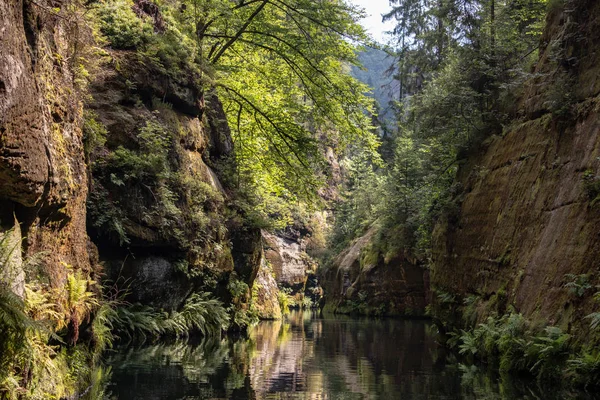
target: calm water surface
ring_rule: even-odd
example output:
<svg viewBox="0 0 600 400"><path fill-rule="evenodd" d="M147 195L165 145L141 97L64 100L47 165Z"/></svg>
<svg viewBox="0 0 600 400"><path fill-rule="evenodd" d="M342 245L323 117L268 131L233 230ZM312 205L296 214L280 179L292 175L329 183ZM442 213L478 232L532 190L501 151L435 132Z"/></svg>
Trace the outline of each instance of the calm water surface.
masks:
<svg viewBox="0 0 600 400"><path fill-rule="evenodd" d="M482 372L475 367L466 367L455 362L437 346L430 332L433 327L426 321L354 319L334 316L322 318L311 312L294 312L284 321L262 322L250 332L250 338L204 340L197 344L182 343L121 349L108 360L113 373L108 388L111 399L127 400L272 399L531 399L591 398L586 393L568 394L551 390L545 392L533 382L506 382Z"/></svg>

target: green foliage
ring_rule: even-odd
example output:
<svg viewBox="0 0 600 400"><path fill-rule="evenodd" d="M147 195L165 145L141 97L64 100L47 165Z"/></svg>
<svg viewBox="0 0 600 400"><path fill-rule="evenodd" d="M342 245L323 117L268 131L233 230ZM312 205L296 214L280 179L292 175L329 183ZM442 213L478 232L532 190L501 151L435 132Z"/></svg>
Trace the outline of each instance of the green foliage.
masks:
<svg viewBox="0 0 600 400"><path fill-rule="evenodd" d="M133 10L134 1L130 0L104 0L97 3L95 10L99 18L100 24L100 31L108 40L111 46L117 49L132 49L145 45L150 41L153 34L153 27L148 18L139 18Z"/></svg>
<svg viewBox="0 0 600 400"><path fill-rule="evenodd" d="M302 300L302 306L300 306L304 309L310 309L315 307L315 306L311 298L307 296L304 296Z"/></svg>
<svg viewBox="0 0 600 400"><path fill-rule="evenodd" d="M224 200L222 194L210 184L179 170L177 150L174 140L172 127L157 118L147 120L137 133L135 146L126 147L120 146L110 153L95 160L93 167L95 183L88 202L89 217L92 225L102 234L122 245L128 244L129 240L126 228L131 222L154 228L165 240L177 242L181 248L192 250L194 255L205 254L205 260L215 260L218 256L219 238L223 236L222 214L216 212L222 208ZM204 260L191 259L192 265L185 268L189 277L200 273L194 268Z"/></svg>
<svg viewBox="0 0 600 400"><path fill-rule="evenodd" d="M236 275L232 275L229 280L227 288L232 298L231 304L228 309L231 321L232 322L231 327L236 330L244 330L248 327L257 323L258 321L258 312L251 300L251 293L248 284L241 280Z"/></svg>
<svg viewBox="0 0 600 400"><path fill-rule="evenodd" d="M567 281L563 286L568 289L570 294L580 297L584 296L588 290L594 288L590 282L590 274L582 274L578 275L572 274L565 274L565 280Z"/></svg>
<svg viewBox="0 0 600 400"><path fill-rule="evenodd" d="M586 194L591 202L591 205L594 206L600 197L600 178L591 170L586 170L583 175L583 187Z"/></svg>
<svg viewBox="0 0 600 400"><path fill-rule="evenodd" d="M98 308L95 313L92 320L93 346L95 355L101 355L104 351L113 347L115 339L114 332L115 329L114 322L118 317L117 311L112 301L104 301Z"/></svg>
<svg viewBox="0 0 600 400"><path fill-rule="evenodd" d="M194 292L186 301L181 311L171 313L168 318L164 319L161 323L162 327L167 334L172 334L176 336L186 336L194 332L198 332L205 336L213 335L217 336L229 327L229 315L221 302L216 299L211 299L207 293L199 294Z"/></svg>
<svg viewBox="0 0 600 400"><path fill-rule="evenodd" d="M459 334L454 334L448 344L458 348L459 354L475 359L496 363L502 373L524 373L531 374L542 380L552 379L563 375L565 366L572 352L571 341L571 335L564 333L559 327L549 326L539 333L534 330L521 314L511 313L498 317L488 317L485 322L481 323L471 331L462 330Z"/></svg>
<svg viewBox="0 0 600 400"><path fill-rule="evenodd" d="M550 326L545 328L544 333L536 338L532 352L536 355L537 360L530 369L538 378L552 378L561 375L561 371L566 362L569 357L570 351L570 343L571 335L563 333L561 329L557 327Z"/></svg>
<svg viewBox="0 0 600 400"><path fill-rule="evenodd" d="M418 0L390 1L393 9L385 18L396 21L394 41L397 58L395 79L400 91L396 104L398 129L393 129L394 153L383 168L373 168L363 175L364 184L356 190L350 183L343 191L353 198L338 209L333 243L347 243L364 233L365 226L377 225L376 241L386 254L408 254L423 260L430 258L431 234L436 223L454 224L460 208L462 187L453 183L459 161L490 134L499 134L514 113L515 101L527 78L531 62L535 60L545 11L545 1L521 2L494 2L493 12L488 2L456 0L434 3ZM359 152L353 155L356 163L369 167Z"/></svg>
<svg viewBox="0 0 600 400"><path fill-rule="evenodd" d="M164 316L163 314L149 306L144 306L140 304L134 304L127 306L117 306L115 309L116 313L113 317L112 325L117 338L130 340L137 339L144 341L149 337L153 338L159 336L162 332L162 328L159 322Z"/></svg>
<svg viewBox="0 0 600 400"><path fill-rule="evenodd" d="M98 307L99 303L95 294L89 290L96 283L86 277L78 270L73 272L68 272L65 288L65 295L63 299L63 308L65 315L65 320L68 320L69 327L73 330L70 334L69 340L72 345L76 344L79 338L79 325L91 314L92 310Z"/></svg>
<svg viewBox="0 0 600 400"><path fill-rule="evenodd" d="M436 293L438 300L441 304L454 304L457 302L456 297L454 294L444 291L441 290L437 290Z"/></svg>
<svg viewBox="0 0 600 400"><path fill-rule="evenodd" d="M600 325L600 312L594 312L589 314L584 318L591 320L590 321L590 326L593 330L597 330Z"/></svg>
<svg viewBox="0 0 600 400"><path fill-rule="evenodd" d="M106 141L107 130L103 124L97 120L98 116L92 111L88 110L84 110L83 139L85 155L89 159L91 154L97 149L105 145Z"/></svg>
<svg viewBox="0 0 600 400"><path fill-rule="evenodd" d="M600 383L600 352L596 349L584 349L581 353L568 360L568 370L574 374L575 381L585 386L598 386Z"/></svg>
<svg viewBox="0 0 600 400"><path fill-rule="evenodd" d="M234 302L242 301L248 296L249 292L249 285L244 282L238 279L230 279L228 283L227 288L229 292L234 300Z"/></svg>
<svg viewBox="0 0 600 400"><path fill-rule="evenodd" d="M148 73L162 75L181 85L191 87L208 96L218 95L224 105L226 118L234 133L236 170L230 179L242 193L247 193L253 207L259 209L258 215L277 215L269 206L276 205L287 212L287 205L305 201L313 203L317 200L316 192L325 182L328 167L325 161L325 147L319 144L320 139L327 137L325 146L335 147L340 152L359 142L374 151L378 141L369 128L371 122L365 112L371 112L373 102L364 94L370 89L348 75L348 64L356 64L355 44L367 38L357 21L362 13L340 0L316 3L308 0L231 2L207 0L182 0L147 4L151 11L129 0L103 0L92 6L102 35L113 48L135 49L141 65ZM222 115L208 117L222 119Z"/></svg>
<svg viewBox="0 0 600 400"><path fill-rule="evenodd" d="M113 239L122 246L130 242L124 227L124 223L126 220L124 209L120 206L120 202L111 198L109 191L94 179L94 189L89 194L87 202L87 215L90 221L89 227L91 226Z"/></svg>
<svg viewBox="0 0 600 400"><path fill-rule="evenodd" d="M216 55L212 59L217 70L219 97L223 99L229 122L234 131L234 138L237 149L236 156L242 183L246 184L263 199L275 195L289 201L308 198L322 185L325 171L324 148L318 144L321 137L325 139L325 146L334 146L341 152L353 143L362 143L374 150L378 141L369 129L370 121L364 112L372 110L371 100L363 94L369 89L346 74L345 64L356 63L354 47L346 38L364 40L362 29L355 22L359 14L342 1L318 2L302 0L278 3L266 1L252 8L264 7L242 38L226 48L221 39L210 39L228 51L221 57ZM251 9L241 9L233 12L233 20L242 24ZM235 28L213 26L209 29L235 32Z"/></svg>
<svg viewBox="0 0 600 400"><path fill-rule="evenodd" d="M284 316L289 314L290 312L290 306L289 295L284 292L280 290L277 296L281 311Z"/></svg>
<svg viewBox="0 0 600 400"><path fill-rule="evenodd" d="M0 376L0 380L8 379L4 373L8 372L10 364L13 362L15 355L25 344L25 335L27 328L31 327L33 322L24 311L24 301L18 296L8 287L4 283L0 283ZM5 384L9 384L8 380Z"/></svg>
<svg viewBox="0 0 600 400"><path fill-rule="evenodd" d="M171 172L169 166L168 155L171 144L171 137L164 127L156 121L146 121L145 126L141 128L137 136L139 147L138 151L128 149L122 146L119 147L112 153L107 161L110 165L111 170L115 172L111 176L112 183L119 186L140 182L141 183L154 184L168 178Z"/></svg>
<svg viewBox="0 0 600 400"><path fill-rule="evenodd" d="M249 327L258 323L259 322L258 313L251 303L248 308L244 307L231 306L229 309L229 314L232 315L231 319L232 325L230 326L234 329L242 331L246 330Z"/></svg>
<svg viewBox="0 0 600 400"><path fill-rule="evenodd" d="M70 369L71 365L58 347L49 344L51 338L55 342L63 341L57 334L59 329L65 326L66 314L61 308L61 300L68 296L66 292L58 289L36 292L29 284L25 285L25 294L23 298L16 294L10 286L13 282L14 277L10 276L12 266L10 262L12 253L21 251L20 242L11 243L12 230L8 230L0 240L0 269L8 273L0 281L0 397L8 399L26 398L39 399L56 398L71 395L76 388L78 376L73 375ZM36 264L34 257L24 260L20 268Z"/></svg>
<svg viewBox="0 0 600 400"><path fill-rule="evenodd" d="M593 331L596 331L600 325L600 312L594 312L589 314L584 318L591 320L590 321L590 326ZM594 295L594 300L599 301L600 301L600 292L596 292Z"/></svg>
<svg viewBox="0 0 600 400"><path fill-rule="evenodd" d="M385 200L384 183L383 179L376 171L375 160L368 154L361 152L354 157L342 161L347 174L344 189L341 194L343 198L336 204L335 215L336 219L333 231L329 241L334 249L341 250L356 237L360 236L381 216Z"/></svg>
<svg viewBox="0 0 600 400"><path fill-rule="evenodd" d="M108 237L117 239L121 245L130 243L125 228L129 215L124 207L127 203L136 208L148 205L149 210L141 216L135 216L150 225L158 224L163 233L173 235L180 230L177 222L181 219L181 212L175 205L177 197L173 190L175 178L169 163L169 153L171 149L172 139L168 131L156 120L149 120L139 131L136 137L138 148L134 150L120 146L106 157L95 160L93 167L96 183L88 201L89 216L93 226ZM126 191L127 195L122 201L111 193L113 191Z"/></svg>
<svg viewBox="0 0 600 400"><path fill-rule="evenodd" d="M93 372L94 352L85 344L77 344L79 325L98 303L95 297L87 289L91 281L82 276L80 272L69 272L64 289L50 289L36 282L25 286L25 300L17 296L2 284L0 288L0 330L2 334L0 340L1 351L0 358L0 397L10 399L24 398L33 399L63 398L73 396L76 390L89 384ZM65 347L63 339L65 335L71 347Z"/></svg>
<svg viewBox="0 0 600 400"><path fill-rule="evenodd" d="M114 312L110 313L110 324L114 329L115 335L119 338L125 340L139 340L144 341L150 338L155 339L161 337L186 337L194 333L199 333L205 336L218 336L229 327L229 315L222 302L213 298L207 293L193 293L186 301L181 310L168 313L157 310L151 307L138 304L130 305L115 305Z"/></svg>

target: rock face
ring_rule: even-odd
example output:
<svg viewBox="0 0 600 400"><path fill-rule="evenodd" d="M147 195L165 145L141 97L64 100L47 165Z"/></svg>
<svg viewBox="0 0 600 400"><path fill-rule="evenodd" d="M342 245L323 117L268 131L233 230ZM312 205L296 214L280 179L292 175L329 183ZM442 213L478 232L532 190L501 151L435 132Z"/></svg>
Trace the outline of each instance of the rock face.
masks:
<svg viewBox="0 0 600 400"><path fill-rule="evenodd" d="M264 231L262 233L265 245L265 257L271 267L277 284L280 288L284 288L293 298L293 302L296 306L305 305L317 306L321 301L323 293L317 273L317 263L307 252L307 241L310 246L312 237L308 236L304 236L298 233L294 235L286 235L285 233L275 234ZM310 302L306 301L310 298Z"/></svg>
<svg viewBox="0 0 600 400"><path fill-rule="evenodd" d="M232 160L233 144L221 103L214 93L205 93L191 84L178 82L152 69L151 63L141 62L135 51L107 49L101 55L84 53L91 50L92 36L76 21L81 10L66 1L9 0L0 3L0 239L11 251L0 255L8 261L1 263L0 280L10 282L15 292L22 294L25 277L23 262L29 255L38 257L52 287L61 287L70 266L99 281L98 252L88 237L89 230L100 250L107 277L128 286L133 300L172 309L180 305L192 290L221 288L223 300L228 301L227 282L232 275L251 286L258 273L262 252L260 230L243 225L243 220L229 204L234 195L222 177L235 170ZM93 81L87 88L83 59L94 60Z"/></svg>
<svg viewBox="0 0 600 400"><path fill-rule="evenodd" d="M90 161L93 177L88 205L88 226L107 267L107 275L113 280L125 280L130 287L131 300L168 309L178 308L192 291L216 291L224 301L230 301L226 287L231 276L243 281L251 287L258 273L262 255L262 241L259 229L245 226L231 202L236 195L223 177L234 174L233 143L222 105L214 92L203 93L192 84L178 82L153 69L152 64L142 62L136 51L107 49L107 56L92 85L86 125L100 131L105 130L105 139L90 151Z"/></svg>
<svg viewBox="0 0 600 400"><path fill-rule="evenodd" d="M556 10L549 15L534 79L527 86L520 108L522 115L501 137L493 137L460 169L458 179L464 190L457 200L461 201L460 212L450 221L439 223L435 229L433 240L433 264L431 282L437 291L456 294L460 297L474 296L479 319L492 312L505 312L509 305L533 320L560 325L564 330L574 326L584 335L590 322L582 317L591 312L594 302L591 297L595 289L587 290L581 297L573 295L563 285L578 275L592 286L598 284L597 261L600 256L600 208L596 204L600 171L600 47L600 3L593 1L571 1L564 10Z"/></svg>
<svg viewBox="0 0 600 400"><path fill-rule="evenodd" d="M263 320L268 319L282 319L282 311L279 304L278 297L279 290L271 268L267 262L263 257L261 264L256 280L254 281L253 292L253 302L258 312L258 317Z"/></svg>
<svg viewBox="0 0 600 400"><path fill-rule="evenodd" d="M332 267L325 271L324 278L326 291L326 309L342 313L353 313L387 315L423 316L428 302L428 272L420 266L399 255L387 261L378 251L371 249L373 238L377 231L377 227L373 227L364 235L356 240L342 252L338 256L334 261Z"/></svg>
<svg viewBox="0 0 600 400"><path fill-rule="evenodd" d="M23 238L22 249L26 256L37 255L42 258L41 263L53 286L61 286L66 276L65 264L90 273L90 244L86 231L86 214L87 178L82 139L82 106L77 83L80 77L74 71L80 67L75 60L83 56L73 44L82 33L73 31L73 24L67 23L67 15L54 15L44 3L27 0L13 0L0 2L0 211L1 231L12 228L12 232ZM64 9L68 9L68 1L63 1Z"/></svg>
<svg viewBox="0 0 600 400"><path fill-rule="evenodd" d="M267 232L263 230L262 234L266 245L265 255L272 267L277 283L293 288L299 289L303 288L306 282L308 270L312 269L312 265L307 254L305 252L301 242Z"/></svg>

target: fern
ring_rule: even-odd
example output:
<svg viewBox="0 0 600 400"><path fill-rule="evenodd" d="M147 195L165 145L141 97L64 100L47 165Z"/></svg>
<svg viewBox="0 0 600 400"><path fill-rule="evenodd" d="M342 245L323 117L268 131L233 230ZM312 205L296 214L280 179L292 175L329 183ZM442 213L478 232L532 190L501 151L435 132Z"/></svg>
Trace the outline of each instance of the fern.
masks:
<svg viewBox="0 0 600 400"><path fill-rule="evenodd" d="M580 297L584 296L587 290L591 289L593 287L590 282L590 274L582 274L578 275L572 274L565 274L565 279L569 281L564 284L564 287L568 289L570 294Z"/></svg>
<svg viewBox="0 0 600 400"><path fill-rule="evenodd" d="M536 337L533 348L537 357L537 362L534 363L530 370L536 373L539 379L559 375L560 364L562 366L569 356L569 348L571 335L563 333L561 329L557 327L549 326L544 331L543 335Z"/></svg>
<svg viewBox="0 0 600 400"><path fill-rule="evenodd" d="M115 329L114 322L117 318L117 312L112 302L106 302L100 306L94 316L92 323L93 338L95 354L99 355L106 349L112 348L115 339L113 331Z"/></svg>
<svg viewBox="0 0 600 400"><path fill-rule="evenodd" d="M217 336L229 326L229 315L219 300L209 298L209 294L205 293L199 294L195 293L188 298L180 311L174 311L170 313L160 312L148 306L137 304L116 308L115 315L111 316L111 322L117 336L130 340L137 339L144 341L149 338L156 338L162 336L186 337L195 332L199 332L204 336Z"/></svg>
<svg viewBox="0 0 600 400"><path fill-rule="evenodd" d="M67 282L65 286L66 294L64 307L66 311L70 327L69 340L72 345L77 343L79 336L79 327L83 320L89 317L93 309L99 306L99 302L94 293L87 289L95 284L95 282L87 278L78 270L67 274Z"/></svg>
<svg viewBox="0 0 600 400"><path fill-rule="evenodd" d="M24 312L24 301L18 296L6 285L0 283L0 379L6 379L9 372L8 366L12 363L15 355L25 344L25 337L26 329L34 323Z"/></svg>
<svg viewBox="0 0 600 400"><path fill-rule="evenodd" d="M600 312L595 312L586 316L585 318L591 320L590 325L591 329L596 330L600 325Z"/></svg>
<svg viewBox="0 0 600 400"><path fill-rule="evenodd" d="M119 334L130 340L135 338L139 338L144 342L148 336L153 337L159 337L163 330L158 321L162 318L162 315L149 306L143 306L139 304L135 304L127 307L120 307L116 309L113 324L117 337L122 338Z"/></svg>
<svg viewBox="0 0 600 400"><path fill-rule="evenodd" d="M31 324L31 320L24 311L25 307L23 300L5 285L0 283L0 329L5 332L19 332L24 333L25 329Z"/></svg>
<svg viewBox="0 0 600 400"><path fill-rule="evenodd" d="M474 334L467 332L463 330L460 338L462 343L459 346L459 354L464 355L466 354L475 356L478 351L478 338Z"/></svg>
<svg viewBox="0 0 600 400"><path fill-rule="evenodd" d="M591 385L596 385L600 384L600 352L593 350L592 352L584 351L573 359L568 360L569 369L577 375L577 379L586 385L593 384Z"/></svg>
<svg viewBox="0 0 600 400"><path fill-rule="evenodd" d="M187 300L180 314L189 332L196 330L205 336L214 335L219 335L221 331L227 329L229 322L229 317L226 310L218 299L209 299L207 293L201 294L192 294Z"/></svg>

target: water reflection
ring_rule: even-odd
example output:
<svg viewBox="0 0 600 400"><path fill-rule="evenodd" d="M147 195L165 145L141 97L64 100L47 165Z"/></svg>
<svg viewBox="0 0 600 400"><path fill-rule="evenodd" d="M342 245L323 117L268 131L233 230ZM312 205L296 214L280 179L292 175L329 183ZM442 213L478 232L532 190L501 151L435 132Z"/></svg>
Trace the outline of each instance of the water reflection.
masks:
<svg viewBox="0 0 600 400"><path fill-rule="evenodd" d="M295 312L285 321L261 322L250 334L249 338L206 340L195 344L181 343L124 349L109 359L113 372L108 398L121 400L220 399L448 399L491 399L584 398L582 393L570 396L564 393L540 394L541 390L529 381L515 385L481 373L479 369L452 364L448 365L446 356L427 332L431 325L424 321L378 320L359 320L339 317L320 319L310 312Z"/></svg>

